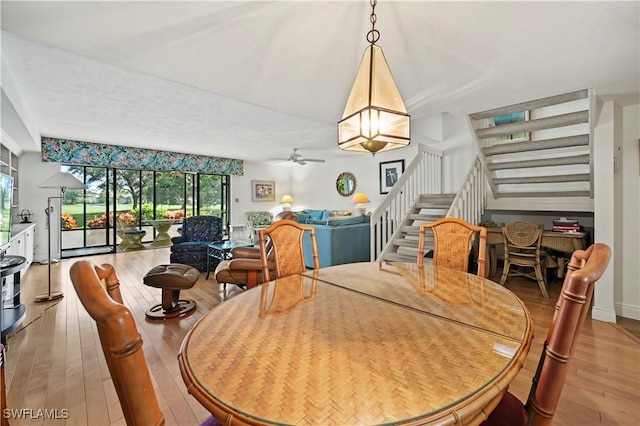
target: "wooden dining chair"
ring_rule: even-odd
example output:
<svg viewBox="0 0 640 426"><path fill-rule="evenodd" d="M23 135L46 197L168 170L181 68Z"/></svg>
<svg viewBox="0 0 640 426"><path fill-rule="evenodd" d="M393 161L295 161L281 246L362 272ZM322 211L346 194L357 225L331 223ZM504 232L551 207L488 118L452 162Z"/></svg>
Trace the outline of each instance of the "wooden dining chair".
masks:
<svg viewBox="0 0 640 426"><path fill-rule="evenodd" d="M502 228L504 243L504 266L500 284L504 286L508 277L513 276L525 277L537 281L544 298L549 298L545 269L546 259L549 255L541 247L542 234L543 230L542 226L537 224L525 221L513 221L506 224ZM518 266L522 268L531 268L528 272L517 269L511 269L512 266Z"/></svg>
<svg viewBox="0 0 640 426"><path fill-rule="evenodd" d="M303 236L305 232L309 232L311 243L314 269L319 269L319 261L315 231L315 227L308 225L304 225L300 224L296 221L284 219L274 223L265 229L259 230L259 240L262 268L262 272L265 282L278 278L304 272L306 269L303 245ZM275 277L270 270L274 265L269 263L270 258L275 265ZM269 251L267 247L267 238L269 238L271 246Z"/></svg>
<svg viewBox="0 0 640 426"><path fill-rule="evenodd" d="M297 307L314 299L316 293L317 279L310 279L301 275L293 276L273 282L265 282L261 287L261 294L259 312L259 318L263 318L269 316L285 315ZM305 287L306 282L310 282L309 286Z"/></svg>
<svg viewBox="0 0 640 426"><path fill-rule="evenodd" d="M443 218L431 223L423 223L420 227L420 231L417 263L422 265L424 257L426 233L428 228L432 231L434 238L434 243L433 266L442 266L466 272L468 272L469 266L469 256L472 245L472 240L477 233L479 235L478 258L478 264L477 275L484 277L486 273L486 248L487 232L485 227L472 225L462 219L454 218Z"/></svg>
<svg viewBox="0 0 640 426"><path fill-rule="evenodd" d="M568 371L568 363L573 352L581 328L590 309L595 283L603 274L610 260L611 250L606 244L596 243L589 247L586 251L578 250L573 253L563 285L561 293L556 304L554 316L550 325L526 404L519 401L513 394L506 392L496 407L489 415L483 426L516 426L520 425L539 426L551 425Z"/></svg>
<svg viewBox="0 0 640 426"><path fill-rule="evenodd" d="M127 425L134 426L164 425L165 421L164 416L159 407L142 347L143 343L131 311L124 305L119 288L120 284L113 266L109 264L98 266L82 259L74 263L70 269L71 280L81 303L96 323L104 355ZM210 416L199 425L213 426L221 424Z"/></svg>
<svg viewBox="0 0 640 426"><path fill-rule="evenodd" d="M1 423L2 426L8 426L9 424L8 417L4 415L5 411L7 408L6 393L5 370L5 350L4 345L0 342L0 396L1 400L0 405L1 413L0 411Z"/></svg>

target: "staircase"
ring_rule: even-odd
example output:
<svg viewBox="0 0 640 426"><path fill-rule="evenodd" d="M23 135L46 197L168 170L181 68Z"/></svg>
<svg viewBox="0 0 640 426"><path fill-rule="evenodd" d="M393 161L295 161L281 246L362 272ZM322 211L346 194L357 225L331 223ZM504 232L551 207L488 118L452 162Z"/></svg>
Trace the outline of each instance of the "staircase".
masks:
<svg viewBox="0 0 640 426"><path fill-rule="evenodd" d="M473 131L476 147L487 177L494 199L509 198L554 197L564 199L568 197L593 197L590 138L590 119L591 101L588 89L472 114L467 118Z"/></svg>
<svg viewBox="0 0 640 426"><path fill-rule="evenodd" d="M417 262L417 256L420 224L425 223L432 222L446 216L455 198L456 194L423 194L418 197L403 222L401 223L399 231L391 241L391 249L381 256L383 260L388 261ZM425 241L425 251L433 250L433 237L429 233Z"/></svg>
<svg viewBox="0 0 640 426"><path fill-rule="evenodd" d="M371 220L371 260L416 262L420 223L434 221L442 217L457 217L473 224L478 224L486 208L516 210L559 210L570 211L569 205L574 206L576 211L588 211L593 199L593 174L590 118L593 114L593 97L588 89L476 113L467 117L478 155L457 194L441 194L442 153L424 146L381 205L373 212ZM433 250L432 237L426 236L425 250ZM493 197L488 196L489 189Z"/></svg>

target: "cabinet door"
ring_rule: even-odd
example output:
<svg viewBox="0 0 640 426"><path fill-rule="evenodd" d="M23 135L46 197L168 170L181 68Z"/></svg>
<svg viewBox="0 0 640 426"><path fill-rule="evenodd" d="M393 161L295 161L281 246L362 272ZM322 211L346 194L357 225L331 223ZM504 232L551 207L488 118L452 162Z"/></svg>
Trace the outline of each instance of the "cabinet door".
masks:
<svg viewBox="0 0 640 426"><path fill-rule="evenodd" d="M23 233L14 238L10 242L10 247L7 249L6 254L10 255L25 256L25 237Z"/></svg>
<svg viewBox="0 0 640 426"><path fill-rule="evenodd" d="M25 234L25 243L24 247L25 251L26 265L24 269L25 270L30 266L33 261L34 255L34 251L35 229L29 229Z"/></svg>

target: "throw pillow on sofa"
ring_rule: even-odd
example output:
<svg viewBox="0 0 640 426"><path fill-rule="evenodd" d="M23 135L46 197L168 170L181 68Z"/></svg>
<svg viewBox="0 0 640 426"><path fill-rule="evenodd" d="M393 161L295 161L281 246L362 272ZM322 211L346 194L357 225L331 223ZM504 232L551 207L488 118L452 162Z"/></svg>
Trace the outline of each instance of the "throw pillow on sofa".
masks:
<svg viewBox="0 0 640 426"><path fill-rule="evenodd" d="M340 219L333 219L328 221L326 225L335 226L342 226L356 224L364 223L365 221L365 217L366 216L362 215L361 216L357 216L348 218Z"/></svg>
<svg viewBox="0 0 640 426"><path fill-rule="evenodd" d="M305 224L310 217L310 215L304 212L295 212L297 222L301 224Z"/></svg>
<svg viewBox="0 0 640 426"><path fill-rule="evenodd" d="M329 220L330 216L330 212L327 210L318 210L308 209L305 211L310 217L310 219L315 220L323 220L325 221Z"/></svg>

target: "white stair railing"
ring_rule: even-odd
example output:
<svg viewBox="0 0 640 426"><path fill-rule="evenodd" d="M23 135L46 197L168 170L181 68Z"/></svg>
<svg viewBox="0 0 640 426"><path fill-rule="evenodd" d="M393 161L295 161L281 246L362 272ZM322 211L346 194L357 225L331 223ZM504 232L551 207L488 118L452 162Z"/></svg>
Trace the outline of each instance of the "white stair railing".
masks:
<svg viewBox="0 0 640 426"><path fill-rule="evenodd" d="M418 153L403 173L398 181L391 190L381 205L377 207L371 216L371 259L376 260L391 242L392 238L402 222L409 212L417 197L423 194L438 194L442 192L442 164L443 152L420 143Z"/></svg>
<svg viewBox="0 0 640 426"><path fill-rule="evenodd" d="M477 156L462 184L446 216L460 218L472 224L476 225L480 222L486 206L487 188L487 182L485 173L480 160Z"/></svg>

